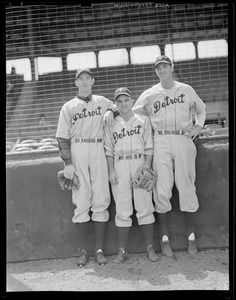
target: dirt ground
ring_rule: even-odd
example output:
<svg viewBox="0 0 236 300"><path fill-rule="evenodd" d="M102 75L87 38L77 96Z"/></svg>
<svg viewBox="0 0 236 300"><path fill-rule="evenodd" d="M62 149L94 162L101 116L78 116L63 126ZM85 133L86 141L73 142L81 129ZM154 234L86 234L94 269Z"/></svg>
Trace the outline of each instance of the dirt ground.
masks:
<svg viewBox="0 0 236 300"><path fill-rule="evenodd" d="M100 266L94 261L94 257L90 257L88 264L83 267L78 267L76 263L76 257L71 258L21 262L23 263L7 263L7 292L22 291L154 291L177 290L229 290L229 253L228 249L215 249L211 250L199 251L196 258L190 258L186 252L175 252L176 259L164 257L161 253L158 253L159 261L154 263L148 261L145 253L137 254L129 254L128 259L122 264L118 265L112 262L114 256L108 256L108 262L105 266Z"/></svg>

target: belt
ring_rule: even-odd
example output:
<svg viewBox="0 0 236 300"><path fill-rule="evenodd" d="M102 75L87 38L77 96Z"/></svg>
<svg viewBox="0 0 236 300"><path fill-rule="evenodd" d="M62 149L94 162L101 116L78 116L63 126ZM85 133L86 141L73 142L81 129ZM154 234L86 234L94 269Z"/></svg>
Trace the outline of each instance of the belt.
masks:
<svg viewBox="0 0 236 300"><path fill-rule="evenodd" d="M137 159L142 157L144 155L140 154L132 154L130 155L118 156L117 155L116 160L131 159Z"/></svg>
<svg viewBox="0 0 236 300"><path fill-rule="evenodd" d="M185 131L181 130L157 130L158 134L162 135L169 134L184 135Z"/></svg>
<svg viewBox="0 0 236 300"><path fill-rule="evenodd" d="M102 142L102 138L100 139L88 139L78 138L74 138L71 140L77 143L97 143L95 142L99 143Z"/></svg>

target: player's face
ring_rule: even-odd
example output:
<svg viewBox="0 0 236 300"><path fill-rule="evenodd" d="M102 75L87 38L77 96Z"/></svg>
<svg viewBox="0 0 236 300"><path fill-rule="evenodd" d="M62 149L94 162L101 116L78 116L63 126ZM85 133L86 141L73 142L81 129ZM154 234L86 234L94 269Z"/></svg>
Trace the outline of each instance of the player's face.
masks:
<svg viewBox="0 0 236 300"><path fill-rule="evenodd" d="M122 95L118 96L116 100L116 104L118 109L121 114L127 114L131 112L132 112L133 100L132 98L126 95Z"/></svg>
<svg viewBox="0 0 236 300"><path fill-rule="evenodd" d="M157 75L161 81L164 80L166 80L172 78L173 67L169 64L165 63L161 63L156 66L155 71Z"/></svg>
<svg viewBox="0 0 236 300"><path fill-rule="evenodd" d="M80 91L84 91L84 92L88 91L90 92L94 83L94 79L87 73L84 72L83 74L82 72L76 80L75 83L77 87L78 87Z"/></svg>

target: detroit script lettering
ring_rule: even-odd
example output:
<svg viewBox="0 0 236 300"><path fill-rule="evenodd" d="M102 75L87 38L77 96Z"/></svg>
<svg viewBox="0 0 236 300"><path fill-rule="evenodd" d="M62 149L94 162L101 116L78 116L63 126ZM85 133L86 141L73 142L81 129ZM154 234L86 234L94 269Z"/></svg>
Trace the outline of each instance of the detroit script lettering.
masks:
<svg viewBox="0 0 236 300"><path fill-rule="evenodd" d="M184 98L185 96L186 95L182 94L177 97L173 99L169 98L170 97L166 96L163 102L157 101L153 103L153 106L155 110L154 109L154 113L157 113L159 110L168 106L175 103L183 103L185 102Z"/></svg>
<svg viewBox="0 0 236 300"><path fill-rule="evenodd" d="M131 136L135 134L140 134L140 131L142 127L141 125L138 125L134 127L134 129L129 130L131 131L124 129L126 128L122 128L121 132L120 133L114 132L113 131L113 136L115 144L116 144L118 140L123 138L128 135L129 136Z"/></svg>
<svg viewBox="0 0 236 300"><path fill-rule="evenodd" d="M95 110L91 111L89 111L85 108L83 109L81 113L77 113L73 115L72 120L73 120L72 122L73 126L77 120L80 119L86 118L88 117L92 117L96 115L101 115L101 106L98 106Z"/></svg>

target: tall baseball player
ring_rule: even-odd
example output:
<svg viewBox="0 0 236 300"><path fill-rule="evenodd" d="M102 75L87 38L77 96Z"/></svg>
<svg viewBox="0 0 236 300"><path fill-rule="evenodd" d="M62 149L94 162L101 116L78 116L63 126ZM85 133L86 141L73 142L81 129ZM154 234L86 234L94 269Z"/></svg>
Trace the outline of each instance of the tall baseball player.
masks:
<svg viewBox="0 0 236 300"><path fill-rule="evenodd" d="M117 227L119 248L118 254L114 261L116 263L122 263L127 257L127 246L130 229L132 225L132 221L131 217L133 213L132 195L134 199L134 205L138 222L142 229L147 250L147 256L150 261L157 261L158 258L153 247L153 236L155 219L153 214L154 208L152 201L152 191L146 191L145 189L132 187L132 179L140 167L146 167L150 170L153 154L153 142L151 125L147 116L140 116L132 111L133 101L130 91L126 87L115 90L114 99L120 115L114 119L113 127L105 126L105 146L109 172L109 179L111 183L113 195L116 205L116 210L115 223Z"/></svg>
<svg viewBox="0 0 236 300"><path fill-rule="evenodd" d="M95 259L100 264L105 264L107 260L104 255L103 250L105 235L105 225L109 218L108 207L110 203L110 196L107 164L103 144L104 129L103 122L104 113L113 106L113 102L102 96L92 95L92 87L95 81L92 73L90 69L80 69L76 71L75 84L78 88L78 93L74 98L63 105L60 113L56 135L58 141L60 153L65 165L64 172L64 176L69 179L73 179L74 173L78 176L80 183L79 189L72 189L72 201L75 206L74 214L72 221L77 224L79 235L79 244L80 242L79 252L78 265L85 265L88 260L88 255L86 250L86 246L88 227L88 223L90 220L90 210L91 212L91 218L95 225Z"/></svg>
<svg viewBox="0 0 236 300"><path fill-rule="evenodd" d="M197 252L195 237L195 213L199 207L198 199L196 194L195 181L195 170L196 148L194 140L198 135L203 127L206 116L206 107L203 101L199 97L191 86L180 82L174 81L172 76L174 68L173 62L166 56L161 56L156 59L154 66L156 74L160 80L160 82L143 92L134 105L133 110L138 113L145 113L149 116L154 132L154 152L153 167L157 174L157 182L154 191L154 195L155 207L159 218L161 233L161 243L162 253L173 258L173 252L170 245L168 230L168 212L172 209L170 201L172 194L172 189L175 181L179 194L180 210L184 212L187 227L186 232L188 244L188 254L195 256ZM193 112L195 116L196 121L193 125Z"/></svg>

